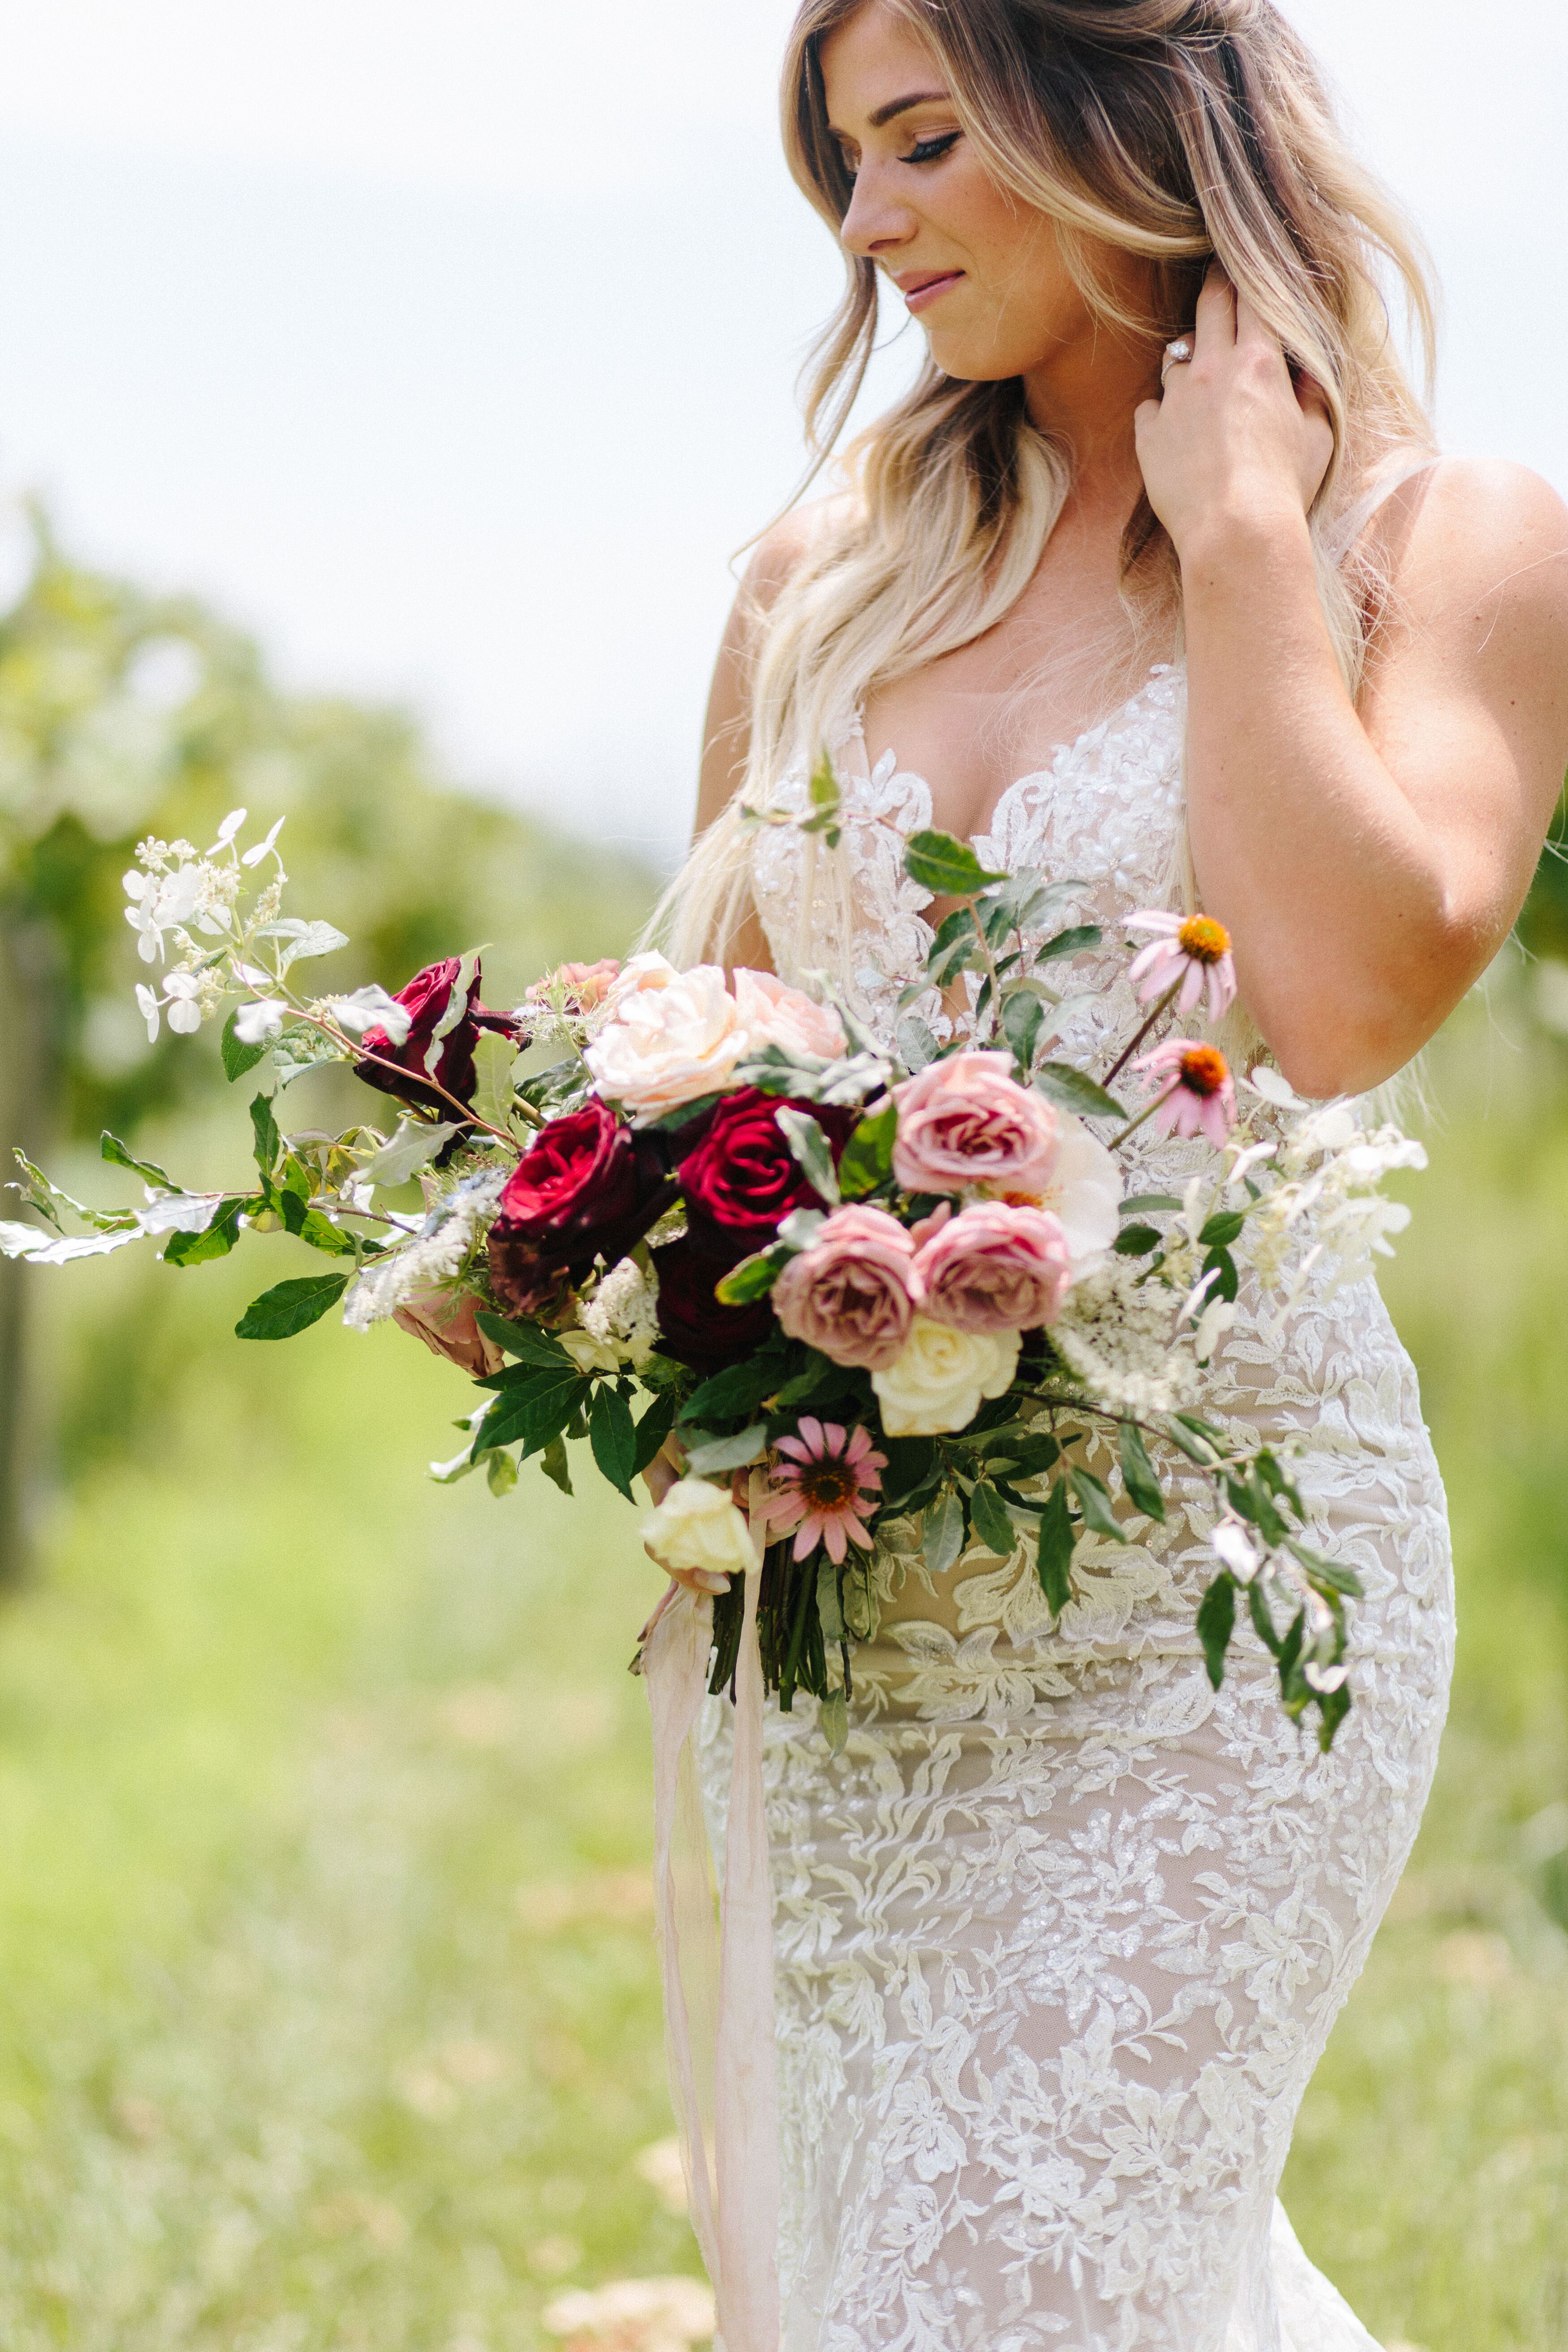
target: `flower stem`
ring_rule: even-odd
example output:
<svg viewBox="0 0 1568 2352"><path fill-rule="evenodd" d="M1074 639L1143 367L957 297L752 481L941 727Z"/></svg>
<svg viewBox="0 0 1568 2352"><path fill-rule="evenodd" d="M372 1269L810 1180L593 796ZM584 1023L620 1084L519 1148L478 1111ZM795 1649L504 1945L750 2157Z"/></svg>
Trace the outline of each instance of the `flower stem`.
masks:
<svg viewBox="0 0 1568 2352"><path fill-rule="evenodd" d="M1109 1087L1173 1003L1183 985L1183 979L1179 978L1156 1004L1136 1034L1108 1073L1101 1084Z"/></svg>
<svg viewBox="0 0 1568 2352"><path fill-rule="evenodd" d="M1157 1096L1111 1140L1107 1149L1114 1153L1148 1119L1164 1105L1178 1089L1181 1082L1177 1079L1161 1094Z"/></svg>

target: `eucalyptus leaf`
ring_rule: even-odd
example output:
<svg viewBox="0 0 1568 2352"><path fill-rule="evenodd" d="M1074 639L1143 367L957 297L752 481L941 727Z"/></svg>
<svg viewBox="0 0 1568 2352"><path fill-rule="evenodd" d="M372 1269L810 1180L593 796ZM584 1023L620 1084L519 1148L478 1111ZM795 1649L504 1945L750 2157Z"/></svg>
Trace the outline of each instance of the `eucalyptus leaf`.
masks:
<svg viewBox="0 0 1568 2352"><path fill-rule="evenodd" d="M956 1493L949 1488L926 1507L922 1520L922 1549L927 1569L934 1577L947 1574L956 1561L963 1546L966 1523L963 1500Z"/></svg>
<svg viewBox="0 0 1568 2352"><path fill-rule="evenodd" d="M1086 1074L1069 1065L1055 1062L1045 1064L1034 1073L1032 1082L1037 1091L1057 1107L1081 1117L1125 1118L1129 1115L1116 1098Z"/></svg>

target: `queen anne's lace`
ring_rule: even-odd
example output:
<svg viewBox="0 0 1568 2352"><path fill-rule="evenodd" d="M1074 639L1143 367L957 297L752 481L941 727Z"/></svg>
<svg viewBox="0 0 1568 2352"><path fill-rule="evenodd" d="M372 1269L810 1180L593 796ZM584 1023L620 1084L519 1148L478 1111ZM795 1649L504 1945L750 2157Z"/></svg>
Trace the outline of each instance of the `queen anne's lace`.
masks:
<svg viewBox="0 0 1568 2352"><path fill-rule="evenodd" d="M1238 1633L1223 1692L1211 1692L1193 1630L1196 1598L1214 1570L1204 1487L1189 1482L1163 1528L1118 1504L1132 1542L1085 1541L1074 1601L1056 1627L1026 1561L972 1549L936 1588L906 1549L878 1561L879 1631L858 1651L847 1748L834 1757L806 1701L768 1724L785 2170L783 2352L1366 2352L1372 2341L1298 2249L1274 2198L1299 2101L1409 1851L1432 1773L1452 1657L1451 1587L1443 1497L1409 1365L1370 1282L1339 1289L1313 1270L1287 1322L1247 1289L1205 1391L1205 1407L1306 1447L1299 1474L1323 1540L1365 1580L1352 1635L1353 1709L1329 1758L1280 1715L1274 1669L1249 1627ZM1117 922L1168 895L1177 861L1184 678L1167 668L1110 720L1008 791L978 852L987 865L1085 882L1084 913L1109 931L1062 1023L1060 1056L1102 1069L1134 1011ZM863 1014L890 1036L900 983L929 943L924 896L902 873L897 833L931 822L930 790L887 758L869 775L859 758L837 861L782 829L757 838L755 893L781 972L847 962ZM1135 1188L1182 1194L1204 1151L1139 1134ZM714 1803L723 1784L727 1706L714 1702L708 1728ZM1121 1496L1107 1447L1096 1465Z"/></svg>

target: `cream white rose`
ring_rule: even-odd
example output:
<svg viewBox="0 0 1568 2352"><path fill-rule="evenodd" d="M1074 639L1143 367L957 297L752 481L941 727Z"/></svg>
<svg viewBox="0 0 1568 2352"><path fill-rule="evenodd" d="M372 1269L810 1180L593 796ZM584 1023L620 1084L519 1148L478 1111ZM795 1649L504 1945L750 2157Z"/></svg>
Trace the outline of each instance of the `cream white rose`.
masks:
<svg viewBox="0 0 1568 2352"><path fill-rule="evenodd" d="M787 1051L830 1060L845 1054L847 1043L839 1015L829 1006L821 1004L772 974L738 967L734 974L734 998L752 1051L773 1044Z"/></svg>
<svg viewBox="0 0 1568 2352"><path fill-rule="evenodd" d="M601 1095L635 1115L656 1118L683 1103L724 1089L748 1046L748 1034L719 967L699 966L683 973L659 972L651 958L638 985L616 998L613 1016L584 1055Z"/></svg>
<svg viewBox="0 0 1568 2352"><path fill-rule="evenodd" d="M1058 1111L1059 1148L1048 1186L1040 1198L1040 1205L1056 1215L1063 1227L1075 1274L1111 1247L1120 1231L1120 1205L1122 1196L1121 1176L1112 1155L1075 1116Z"/></svg>
<svg viewBox="0 0 1568 2352"><path fill-rule="evenodd" d="M1021 1341L1018 1331L973 1333L917 1314L902 1352L889 1369L872 1371L871 1383L880 1403L884 1431L892 1437L939 1435L963 1429L975 1415L983 1399L995 1399L1006 1391L1015 1376Z"/></svg>
<svg viewBox="0 0 1568 2352"><path fill-rule="evenodd" d="M643 1518L639 1531L645 1545L669 1574L704 1592L728 1591L730 1577L757 1569L759 1562L746 1517L731 1499L728 1488L696 1476L687 1476L670 1487L658 1506Z"/></svg>

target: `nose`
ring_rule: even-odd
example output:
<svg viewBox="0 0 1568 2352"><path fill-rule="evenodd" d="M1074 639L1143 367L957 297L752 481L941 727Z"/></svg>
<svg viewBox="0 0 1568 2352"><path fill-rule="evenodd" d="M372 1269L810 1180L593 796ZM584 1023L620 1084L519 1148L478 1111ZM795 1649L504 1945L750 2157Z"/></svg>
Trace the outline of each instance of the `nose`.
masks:
<svg viewBox="0 0 1568 2352"><path fill-rule="evenodd" d="M873 165L863 163L856 178L850 203L840 227L840 240L847 249L861 258L879 259L910 238L919 227L914 213L889 190L885 174Z"/></svg>

